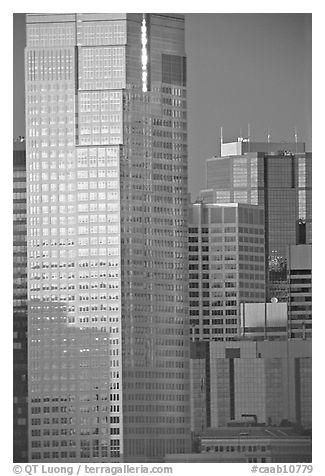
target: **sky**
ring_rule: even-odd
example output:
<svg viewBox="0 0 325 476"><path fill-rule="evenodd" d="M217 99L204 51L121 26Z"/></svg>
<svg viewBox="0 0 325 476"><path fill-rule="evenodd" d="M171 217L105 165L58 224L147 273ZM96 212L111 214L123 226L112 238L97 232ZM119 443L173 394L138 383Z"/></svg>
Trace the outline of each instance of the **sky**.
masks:
<svg viewBox="0 0 325 476"><path fill-rule="evenodd" d="M272 141L293 141L295 127L300 141L305 141L307 150L311 152L312 78L312 38L311 13L191 13L185 15L186 21L186 42L187 66L189 191L194 201L201 189L205 188L205 159L214 155L218 155L220 150L220 129L222 125L224 141L235 139L242 134L245 138L250 123L252 141L265 141L269 129ZM24 134L24 85L23 87L25 32L23 14L15 14L13 28L14 40L13 49L14 137Z"/></svg>

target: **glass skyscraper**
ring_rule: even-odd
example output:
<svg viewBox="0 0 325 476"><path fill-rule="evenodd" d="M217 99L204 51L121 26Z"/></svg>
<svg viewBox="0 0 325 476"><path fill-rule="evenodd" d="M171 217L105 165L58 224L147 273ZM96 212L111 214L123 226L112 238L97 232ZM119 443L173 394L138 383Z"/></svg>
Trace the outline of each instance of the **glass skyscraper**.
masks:
<svg viewBox="0 0 325 476"><path fill-rule="evenodd" d="M176 14L33 14L27 15L27 45L25 53L26 113L28 285L29 460L34 461L162 461L164 453L187 453L190 445L189 362L189 333L187 321L187 162L186 61L184 46L184 17Z"/></svg>
<svg viewBox="0 0 325 476"><path fill-rule="evenodd" d="M265 215L265 236L266 264L268 271L268 298L275 297L281 300L286 300L288 245L310 244L312 240L311 218L312 194L311 188L312 168L312 154L305 151L305 143L256 143L241 139L236 142L225 143L221 145L221 156L207 159L207 189L201 192L201 198L207 203L223 203L232 202L247 203L264 207Z"/></svg>

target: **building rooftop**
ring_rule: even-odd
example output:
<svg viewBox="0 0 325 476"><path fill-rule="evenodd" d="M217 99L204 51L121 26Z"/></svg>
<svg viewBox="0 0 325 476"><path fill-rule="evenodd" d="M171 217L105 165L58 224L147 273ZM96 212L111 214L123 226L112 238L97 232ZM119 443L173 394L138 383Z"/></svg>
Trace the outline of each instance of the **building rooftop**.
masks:
<svg viewBox="0 0 325 476"><path fill-rule="evenodd" d="M208 439L222 439L226 438L233 439L243 438L248 439L264 438L271 439L280 439L305 438L310 436L298 431L295 427L285 427L263 426L251 426L239 425L237 426L214 428L209 428L202 436L202 441Z"/></svg>
<svg viewBox="0 0 325 476"><path fill-rule="evenodd" d="M16 151L25 150L26 148L26 144L25 137L21 136L18 137L13 139L13 150Z"/></svg>
<svg viewBox="0 0 325 476"><path fill-rule="evenodd" d="M282 155L289 155L297 153L305 153L305 143L296 141L294 142L254 142L247 138L238 137L237 141L230 141L221 143L221 155L222 157L238 155L242 155L246 153L257 152L265 153L273 155L273 154Z"/></svg>

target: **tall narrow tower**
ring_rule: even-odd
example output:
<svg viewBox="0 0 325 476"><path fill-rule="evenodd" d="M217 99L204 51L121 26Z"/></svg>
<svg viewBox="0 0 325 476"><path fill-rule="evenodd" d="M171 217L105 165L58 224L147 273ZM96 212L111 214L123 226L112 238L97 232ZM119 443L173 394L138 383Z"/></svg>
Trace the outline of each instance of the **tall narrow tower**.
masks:
<svg viewBox="0 0 325 476"><path fill-rule="evenodd" d="M190 419L189 406L189 336L187 320L187 163L186 60L184 48L184 17L174 14L115 14L27 14L27 44L25 56L26 93L26 121L28 264L29 388L29 460L58 461L162 460L165 453L182 453L189 450Z"/></svg>
<svg viewBox="0 0 325 476"><path fill-rule="evenodd" d="M26 234L26 158L25 141L21 138L13 142L13 286L13 397L13 461L18 463L27 461L27 371L27 277L26 273L27 263Z"/></svg>

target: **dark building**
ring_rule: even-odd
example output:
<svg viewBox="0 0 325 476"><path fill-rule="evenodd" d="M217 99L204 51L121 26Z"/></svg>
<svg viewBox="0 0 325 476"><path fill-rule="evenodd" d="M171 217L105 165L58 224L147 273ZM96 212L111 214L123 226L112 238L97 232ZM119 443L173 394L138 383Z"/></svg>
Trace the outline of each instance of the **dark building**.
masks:
<svg viewBox="0 0 325 476"><path fill-rule="evenodd" d="M28 422L27 399L27 265L26 220L26 156L25 143L23 139L15 140L13 146L13 462L28 462Z"/></svg>
<svg viewBox="0 0 325 476"><path fill-rule="evenodd" d="M222 462L269 463L308 463L312 461L312 442L310 433L302 431L294 427L280 426L282 427L248 425L244 423L236 425L222 428L209 429L201 438L201 453L208 454L212 452L215 456L217 461Z"/></svg>
<svg viewBox="0 0 325 476"><path fill-rule="evenodd" d="M226 426L229 421L238 421L250 415L258 424L279 426L288 421L295 425L310 430L312 423L311 377L312 378L311 340L296 339L289 341L257 341L243 340L235 342L191 342L191 378L192 392L191 396L192 434L194 439L203 432L205 428L214 428Z"/></svg>
<svg viewBox="0 0 325 476"><path fill-rule="evenodd" d="M265 211L266 264L268 271L268 298L276 297L282 301L287 300L287 289L285 284L287 273L287 245L310 244L312 239L311 220L311 202L312 154L305 151L304 143L254 143L247 140L240 139L236 142L221 144L221 156L207 159L207 189L201 192L201 198L207 203L216 203L233 202L248 203L263 206Z"/></svg>
<svg viewBox="0 0 325 476"><path fill-rule="evenodd" d="M293 427L282 426L280 427L268 426L248 425L244 423L239 423L236 425L226 426L222 428L212 428L206 431L200 439L200 450L195 453L184 455L167 455L165 461L177 463L183 461L190 463L293 463L311 463L312 459L312 442L310 433L301 431Z"/></svg>

